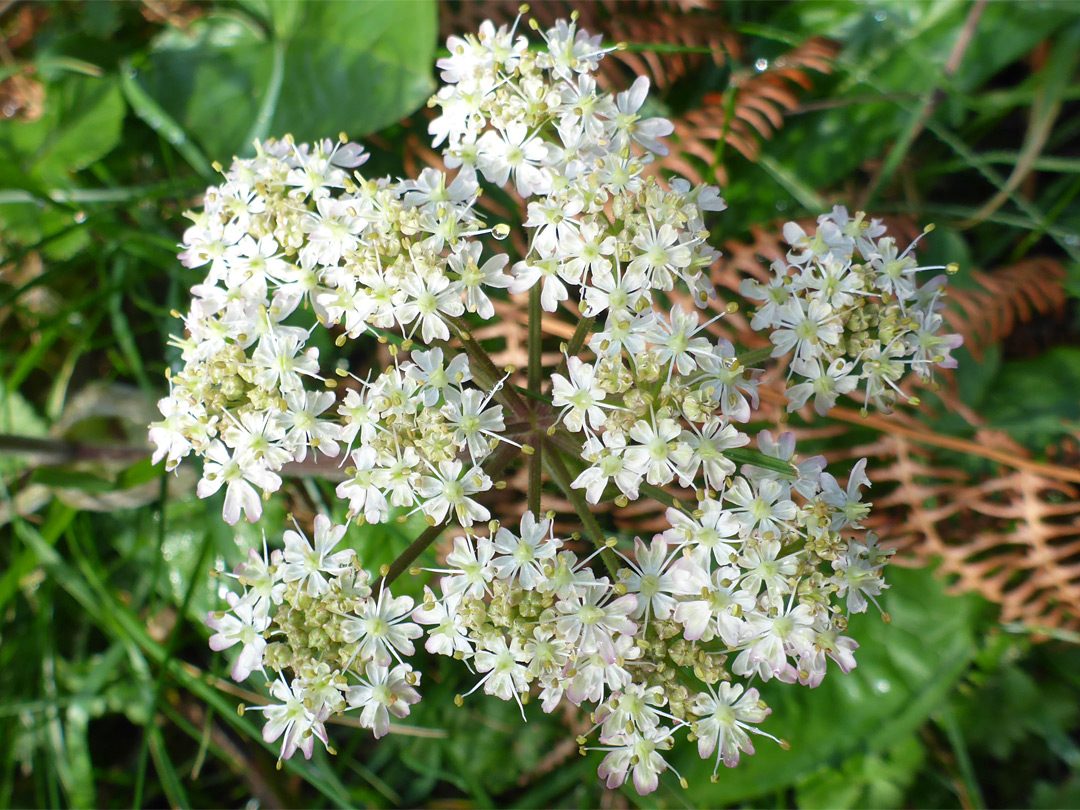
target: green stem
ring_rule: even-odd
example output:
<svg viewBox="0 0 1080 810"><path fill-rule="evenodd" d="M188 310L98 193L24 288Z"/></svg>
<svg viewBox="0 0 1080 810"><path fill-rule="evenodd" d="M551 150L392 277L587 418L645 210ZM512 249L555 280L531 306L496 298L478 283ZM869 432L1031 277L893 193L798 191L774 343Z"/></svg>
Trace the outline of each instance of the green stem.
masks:
<svg viewBox="0 0 1080 810"><path fill-rule="evenodd" d="M614 553L606 544L606 537L582 491L571 487L572 480L558 450L554 444L546 440L542 443L549 445L543 457L544 465L550 475L571 503L582 522L585 532L596 546L602 550L600 556L614 581L619 569L618 559Z"/></svg>
<svg viewBox="0 0 1080 810"><path fill-rule="evenodd" d="M567 348L567 355L577 355L581 350L595 322L595 318L591 317L587 317L580 320L572 336Z"/></svg>
<svg viewBox="0 0 1080 810"><path fill-rule="evenodd" d="M736 359L741 366L747 367L751 367L770 358L774 349L772 345L762 347L737 354Z"/></svg>
<svg viewBox="0 0 1080 810"><path fill-rule="evenodd" d="M541 285L538 283L531 288L529 298L528 353L527 387L531 396L540 396L542 379L542 340L541 321L543 313L541 303ZM538 518L541 508L542 464L542 454L543 441L533 441L533 454L529 458L529 472L527 502L529 511ZM539 431L536 424L537 410L534 404L530 409L535 436L539 436Z"/></svg>
<svg viewBox="0 0 1080 810"><path fill-rule="evenodd" d="M639 489L641 493L671 508L674 508L684 513L689 514L692 510L672 495L665 490L648 482L642 481L639 485Z"/></svg>
<svg viewBox="0 0 1080 810"><path fill-rule="evenodd" d="M565 376L567 372L568 365L567 358L571 356L575 356L579 354L584 345L585 341L589 335L595 322L595 318L589 318L580 319L570 340L566 345L566 351L563 358L560 362L558 367L556 373Z"/></svg>
<svg viewBox="0 0 1080 810"><path fill-rule="evenodd" d="M431 526L421 533L391 564L387 572L372 588L376 595L383 586L388 586L399 576L407 570L420 555L424 551L447 529L451 522L449 519L439 524Z"/></svg>
<svg viewBox="0 0 1080 810"><path fill-rule="evenodd" d="M795 467L787 461L765 454L760 451L747 448L729 448L720 452L735 464L748 464L772 471L787 476L796 477L798 473Z"/></svg>
<svg viewBox="0 0 1080 810"><path fill-rule="evenodd" d="M449 526L452 521L450 519L426 529L390 564L386 574L373 584L373 589L377 594L381 587L388 586L408 568ZM501 473L517 455L517 447L504 443L488 460L483 466L486 472L493 477Z"/></svg>
<svg viewBox="0 0 1080 810"><path fill-rule="evenodd" d="M538 517L541 513L542 465L542 441L534 441L533 452L529 459L528 495L527 500L528 510Z"/></svg>
<svg viewBox="0 0 1080 810"><path fill-rule="evenodd" d="M488 391L492 390L496 384L503 376L488 354L475 339L466 325L458 319L447 316L444 320L459 339L471 361L470 369L477 382ZM529 418L529 408L512 386L505 386L495 394L495 399L522 420Z"/></svg>
<svg viewBox="0 0 1080 810"><path fill-rule="evenodd" d="M543 313L541 298L541 284L536 284L531 289L529 295L529 316L527 345L528 355L527 387L530 392L537 394L541 392L542 358L542 340L541 321Z"/></svg>
<svg viewBox="0 0 1080 810"><path fill-rule="evenodd" d="M511 388L522 395L538 402L544 403L553 407L554 403L553 398L531 391L527 388L515 385L510 385Z"/></svg>

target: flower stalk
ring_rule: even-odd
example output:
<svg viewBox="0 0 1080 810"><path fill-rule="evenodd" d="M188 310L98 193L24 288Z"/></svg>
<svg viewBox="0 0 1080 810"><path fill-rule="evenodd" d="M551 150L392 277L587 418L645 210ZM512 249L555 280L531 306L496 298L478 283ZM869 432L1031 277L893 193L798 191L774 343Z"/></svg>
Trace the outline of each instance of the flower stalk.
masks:
<svg viewBox="0 0 1080 810"><path fill-rule="evenodd" d="M527 342L528 354L527 387L533 398L541 396L542 368L542 337L541 324L542 320L541 287L535 286L529 291L528 328L528 338ZM532 453L529 458L529 473L527 499L528 509L535 515L541 514L542 465L543 443L540 439L542 432L538 419L538 404L534 400L529 406L533 422L533 435L531 439Z"/></svg>

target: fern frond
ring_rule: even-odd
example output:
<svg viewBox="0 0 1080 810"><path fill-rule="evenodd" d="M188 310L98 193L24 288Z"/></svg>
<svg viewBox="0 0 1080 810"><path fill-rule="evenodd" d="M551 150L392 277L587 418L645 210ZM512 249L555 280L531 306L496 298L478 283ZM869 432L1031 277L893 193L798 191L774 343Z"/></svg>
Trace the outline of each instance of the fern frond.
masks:
<svg viewBox="0 0 1080 810"><path fill-rule="evenodd" d="M671 156L660 161L665 168L685 174L688 166L693 167L695 158L714 168L715 177L709 176L696 166L688 176L698 182L725 181L723 170L716 158L718 141L729 145L750 161L755 161L760 153L761 141L769 139L783 126L785 115L796 108L799 102L798 90L809 90L813 84L808 72L829 73L837 51L837 44L822 38L814 38L803 43L777 59L764 70L746 70L733 73L729 86L724 92L705 95L703 106L675 120L675 138L679 146Z"/></svg>
<svg viewBox="0 0 1080 810"><path fill-rule="evenodd" d="M988 274L974 271L970 274L980 289L950 290L951 306L944 316L951 327L964 336L966 346L976 360L981 360L986 349L1005 340L1022 324L1030 323L1035 317L1048 318L1060 317L1066 306L1068 295L1064 285L1066 274L1064 267L1053 258L1039 257L1024 260Z"/></svg>
<svg viewBox="0 0 1080 810"><path fill-rule="evenodd" d="M871 526L902 552L897 561L910 565L928 565L940 561L939 572L952 580L950 587L957 592L975 592L1001 606L1001 621L1068 630L1080 630L1080 490L1076 485L1027 469L1003 470L1001 475L983 480L969 480L967 474L934 461L934 452L895 435L884 435L873 445L854 449L852 454L874 454L889 459L889 463L871 465L875 494Z"/></svg>

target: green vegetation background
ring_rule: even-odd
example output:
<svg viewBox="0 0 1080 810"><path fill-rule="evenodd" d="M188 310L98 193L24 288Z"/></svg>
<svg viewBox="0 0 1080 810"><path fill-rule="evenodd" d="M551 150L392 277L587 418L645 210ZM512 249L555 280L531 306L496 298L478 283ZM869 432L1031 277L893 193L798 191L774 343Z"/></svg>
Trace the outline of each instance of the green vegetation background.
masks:
<svg viewBox="0 0 1080 810"><path fill-rule="evenodd" d="M464 667L440 658L425 665L424 699L408 720L418 731L374 742L365 730L334 728L338 756L289 761L280 773L253 716L238 717L235 698L214 685L229 671L228 655L209 652L204 619L219 597L206 572L220 559L230 568L259 537L256 526L234 531L221 522L219 501L199 502L189 477L172 478L127 457L81 465L31 465L32 455L0 454L0 806L413 806L1080 807L1080 649L1069 635L1041 642L999 624L993 607L973 596L952 597L928 570L893 570L884 604L894 621L858 617L859 668L816 689L764 689L774 711L767 730L792 741L788 753L762 739L758 754L710 784L710 768L684 743L674 760L692 785L684 792L668 774L656 795L606 794L595 774L599 754L581 758L564 721L531 707L522 726L515 706L481 696L456 709L451 698L470 684ZM0 121L0 433L138 445L177 352L167 344L194 277L174 259L184 211L214 178L212 164L246 152L252 139L291 131L298 139L376 134L369 174L401 171L400 143L425 125L416 111L433 91L439 8L432 2L222 2L32 3L34 36L0 55L0 82L34 99L26 79L45 92L35 122L6 95ZM1072 293L1080 293L1079 6L1076 2L991 3L984 11L964 61L950 74L945 62L971 8L967 2L725 3L721 12L746 43L744 65L710 66L679 81L655 106L674 116L725 87L730 72L819 34L841 43L836 74L818 82L804 107L751 163L729 148L722 238L744 236L751 225L818 213L833 202L868 195L873 213L904 213L939 224L930 246L934 257L989 271L1034 254L1055 257L1067 268ZM1080 425L1080 344L1074 305L1065 320L988 351L981 363L961 357L965 403L1038 453ZM409 542L413 526L352 530L349 540L371 566L388 562ZM1000 189L1019 161L1032 161L1038 181L1013 190L993 217L973 228L958 227ZM25 3L0 13L3 39L24 22ZM324 485L305 480L299 494L317 506L329 501ZM270 505L262 525L280 526L284 507ZM969 436L959 422L938 429Z"/></svg>

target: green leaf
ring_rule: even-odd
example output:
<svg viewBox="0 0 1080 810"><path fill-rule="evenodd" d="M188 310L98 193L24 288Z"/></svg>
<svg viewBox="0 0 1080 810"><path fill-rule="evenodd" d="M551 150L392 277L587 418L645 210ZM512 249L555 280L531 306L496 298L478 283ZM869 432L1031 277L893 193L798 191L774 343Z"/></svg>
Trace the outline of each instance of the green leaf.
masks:
<svg viewBox="0 0 1080 810"><path fill-rule="evenodd" d="M425 0L411 3L360 2L254 3L244 4L265 23L267 31L247 15L215 13L196 21L184 31L170 30L158 36L138 76L141 86L211 157L223 160L249 149L248 134L292 134L300 141L337 136L341 130L356 138L388 126L421 106L433 90L432 68L436 34L435 4Z"/></svg>
<svg viewBox="0 0 1080 810"><path fill-rule="evenodd" d="M320 2L303 4L304 16L290 41L286 55L285 81L274 125L275 131L290 131L301 140L335 136L341 129L356 138L394 123L423 105L434 90L433 69L437 31L435 2L390 3L367 0L346 4Z"/></svg>
<svg viewBox="0 0 1080 810"><path fill-rule="evenodd" d="M263 78L271 74L272 55L267 38L251 21L237 15L212 14L196 21L184 31L169 28L155 40L148 60L133 78L139 89L182 131L199 143L210 158L226 161L245 146L243 140L257 114Z"/></svg>
<svg viewBox="0 0 1080 810"><path fill-rule="evenodd" d="M795 475L794 466L789 462L750 448L731 448L723 451L724 455L734 463L751 465L784 475Z"/></svg>
<svg viewBox="0 0 1080 810"><path fill-rule="evenodd" d="M806 810L830 808L842 809L863 807L884 808L898 808L904 806L905 790L913 781L925 758L925 752L917 737L910 734L881 754L857 755L847 759L840 768L824 768L800 782L796 789L797 806Z"/></svg>
<svg viewBox="0 0 1080 810"><path fill-rule="evenodd" d="M74 489L90 493L101 493L111 491L117 488L115 482L91 473L62 467L39 467L34 472L31 478L31 483L37 484L57 489Z"/></svg>
<svg viewBox="0 0 1080 810"><path fill-rule="evenodd" d="M17 391L7 391L4 383L0 380L0 433L25 437L44 437L47 433L47 425L28 401ZM16 455L1 455L0 460L0 475L4 475L26 467L25 459Z"/></svg>
<svg viewBox="0 0 1080 810"><path fill-rule="evenodd" d="M110 152L119 142L126 107L118 83L114 77L97 78L79 75L67 74L46 87L45 112L39 120L32 122L7 122L0 129L0 179L9 184L19 172L37 182L64 184L70 173L84 168Z"/></svg>
<svg viewBox="0 0 1080 810"><path fill-rule="evenodd" d="M1061 346L1036 357L1006 362L988 390L981 403L982 411L992 427L1007 430L1015 439L1038 451L1044 450L1080 425L1080 348Z"/></svg>

